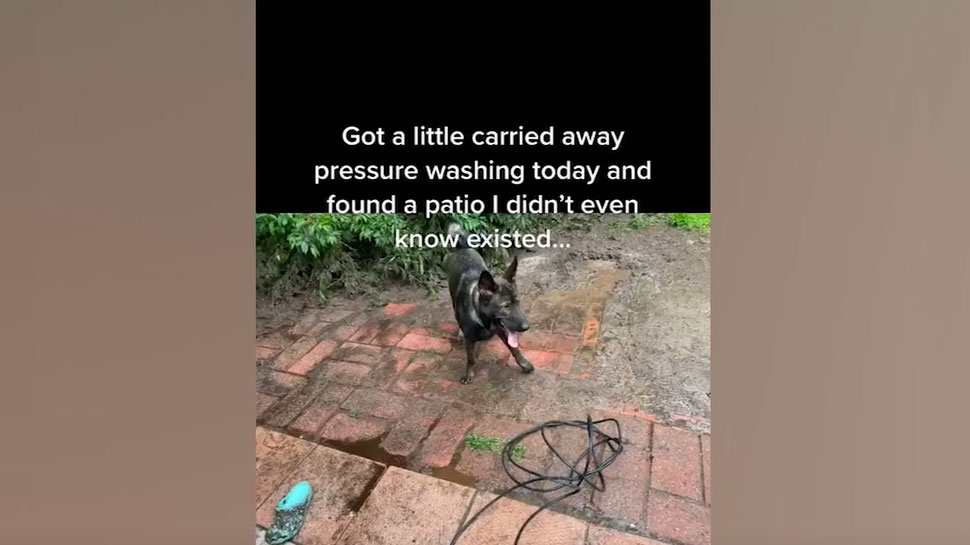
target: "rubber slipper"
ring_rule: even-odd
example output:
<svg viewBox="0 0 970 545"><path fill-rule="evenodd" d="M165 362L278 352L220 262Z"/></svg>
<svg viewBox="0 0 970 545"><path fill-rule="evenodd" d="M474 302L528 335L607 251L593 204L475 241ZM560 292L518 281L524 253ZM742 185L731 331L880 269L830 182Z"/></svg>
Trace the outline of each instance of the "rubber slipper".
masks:
<svg viewBox="0 0 970 545"><path fill-rule="evenodd" d="M302 529L312 497L312 488L308 482L302 481L292 487L288 493L280 500L275 509L275 519L273 525L266 531L265 540L268 545L280 545L292 539Z"/></svg>

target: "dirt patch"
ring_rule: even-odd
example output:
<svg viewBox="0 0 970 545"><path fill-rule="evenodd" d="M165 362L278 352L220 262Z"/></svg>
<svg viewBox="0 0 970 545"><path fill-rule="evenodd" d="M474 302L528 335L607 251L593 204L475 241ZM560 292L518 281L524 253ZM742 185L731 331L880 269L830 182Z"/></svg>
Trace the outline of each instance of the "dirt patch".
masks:
<svg viewBox="0 0 970 545"><path fill-rule="evenodd" d="M578 364L587 366L582 381L560 378L555 402L572 417L581 418L583 412L598 407L632 404L663 421L678 422L701 431L709 431L709 426L694 419L710 420L710 246L708 233L684 231L660 223L632 230L629 217L611 216L592 222L588 231L560 233L561 240L569 243L571 248L525 254L520 263L518 277L523 298L536 298L533 310L542 321L546 302L561 303L560 314L570 301L580 303L588 309L586 320L589 327L583 333L585 345L593 345Z"/></svg>

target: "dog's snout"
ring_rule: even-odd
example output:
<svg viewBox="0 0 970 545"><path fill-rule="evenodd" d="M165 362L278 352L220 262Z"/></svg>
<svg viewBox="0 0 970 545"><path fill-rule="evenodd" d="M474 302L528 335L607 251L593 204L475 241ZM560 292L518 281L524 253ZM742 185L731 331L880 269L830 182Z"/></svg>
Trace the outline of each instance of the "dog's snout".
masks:
<svg viewBox="0 0 970 545"><path fill-rule="evenodd" d="M527 319L523 318L521 322L521 331L524 332L529 330L530 325Z"/></svg>

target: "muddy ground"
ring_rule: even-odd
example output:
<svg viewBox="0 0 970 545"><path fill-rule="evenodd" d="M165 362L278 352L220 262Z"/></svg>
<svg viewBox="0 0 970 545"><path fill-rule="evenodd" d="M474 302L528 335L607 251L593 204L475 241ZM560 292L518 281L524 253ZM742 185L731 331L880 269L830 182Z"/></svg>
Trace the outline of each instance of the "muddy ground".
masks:
<svg viewBox="0 0 970 545"><path fill-rule="evenodd" d="M703 432L709 432L710 408L710 234L676 229L660 222L640 229L631 229L628 216L606 216L590 221L587 229L553 232L555 242L570 244L570 248L553 248L522 253L517 277L523 304L537 320L553 320L556 330L575 325L552 309L593 308L600 323L597 344L575 363L585 371L582 378L556 377L543 400L536 400L536 410L556 419L568 414L579 418L593 407L634 405L664 421L674 421ZM323 306L314 295L297 296L286 304L271 305L260 299L257 305L257 327L259 334L297 321L306 308ZM388 285L382 297L389 301L415 301L430 297L425 289ZM447 287L442 285L437 296L447 298ZM345 305L347 300L337 296L334 301ZM364 307L365 301L353 302Z"/></svg>

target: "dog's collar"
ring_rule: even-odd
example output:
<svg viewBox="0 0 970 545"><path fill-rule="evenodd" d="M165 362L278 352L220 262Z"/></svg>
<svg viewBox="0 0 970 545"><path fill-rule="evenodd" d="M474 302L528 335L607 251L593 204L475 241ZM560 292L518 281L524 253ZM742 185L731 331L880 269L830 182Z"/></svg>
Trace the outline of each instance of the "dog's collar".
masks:
<svg viewBox="0 0 970 545"><path fill-rule="evenodd" d="M485 325L478 314L477 309L479 302L479 292L477 288L477 283L470 285L469 292L472 299L472 303L471 308L472 315L471 317L477 325L483 328L488 329Z"/></svg>

